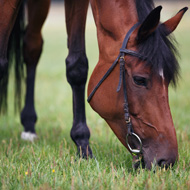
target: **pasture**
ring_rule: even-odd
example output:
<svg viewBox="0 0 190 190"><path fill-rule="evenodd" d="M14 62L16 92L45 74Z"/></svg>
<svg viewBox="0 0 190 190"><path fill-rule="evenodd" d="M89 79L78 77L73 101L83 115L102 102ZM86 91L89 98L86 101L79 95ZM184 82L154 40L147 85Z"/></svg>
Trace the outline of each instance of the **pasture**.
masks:
<svg viewBox="0 0 190 190"><path fill-rule="evenodd" d="M190 11L188 10L178 28L174 33L178 42L178 48L181 55L180 63L181 67L181 76L176 90L170 87L169 92L170 106L177 134L179 150L179 160L172 169L167 170L156 168L155 172L142 169L135 171L132 167L132 158L128 151L119 141L104 121L86 104L87 122L91 132L91 136L90 143L95 159L81 160L76 155L76 147L70 137L70 131L72 124L72 96L71 89L66 79L65 59L68 52L64 16L64 7L62 3L54 4L51 8L50 13L43 30L44 38L44 49L37 72L36 86L35 95L38 118L36 129L39 139L33 143L25 142L20 139L20 135L23 129L20 123L19 114L14 114L14 106L13 81L9 86L9 111L7 116L0 116L0 189L38 189L42 190L53 189L70 189L74 190L97 189L180 189L190 189L190 82L190 27L189 23L190 17ZM90 10L88 15L86 33L86 49L89 62L89 78L98 60L98 50L95 24ZM173 3L171 4L163 3L162 20L163 21L172 16L185 6L189 6L189 3Z"/></svg>

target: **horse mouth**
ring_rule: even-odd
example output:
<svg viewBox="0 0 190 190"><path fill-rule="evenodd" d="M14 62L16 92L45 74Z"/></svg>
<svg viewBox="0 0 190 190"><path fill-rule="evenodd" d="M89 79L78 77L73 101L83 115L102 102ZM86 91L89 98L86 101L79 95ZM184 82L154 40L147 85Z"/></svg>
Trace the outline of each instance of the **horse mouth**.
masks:
<svg viewBox="0 0 190 190"><path fill-rule="evenodd" d="M143 156L133 156L133 168L136 170L141 168L143 169L147 168L145 169L156 171L156 168L159 167L163 169L167 169L173 167L174 163L161 162L163 161L161 159L161 161L154 159L151 163L147 163L144 158Z"/></svg>
<svg viewBox="0 0 190 190"><path fill-rule="evenodd" d="M156 167L166 168L166 169L169 167L165 166L159 166L159 165L156 161L155 159L152 163L151 161L151 164L146 163L145 159L141 156L137 158L136 156L135 160L133 157L133 167L135 170L139 169L143 168L141 169L146 169L155 171Z"/></svg>

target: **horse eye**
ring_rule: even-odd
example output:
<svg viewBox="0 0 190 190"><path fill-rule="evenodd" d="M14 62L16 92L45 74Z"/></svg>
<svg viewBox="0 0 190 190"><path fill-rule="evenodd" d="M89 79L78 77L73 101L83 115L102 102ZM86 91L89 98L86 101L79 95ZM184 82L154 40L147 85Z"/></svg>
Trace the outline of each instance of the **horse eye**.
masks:
<svg viewBox="0 0 190 190"><path fill-rule="evenodd" d="M136 84L140 86L145 86L146 87L148 82L146 78L137 76L134 76L133 79L135 83Z"/></svg>

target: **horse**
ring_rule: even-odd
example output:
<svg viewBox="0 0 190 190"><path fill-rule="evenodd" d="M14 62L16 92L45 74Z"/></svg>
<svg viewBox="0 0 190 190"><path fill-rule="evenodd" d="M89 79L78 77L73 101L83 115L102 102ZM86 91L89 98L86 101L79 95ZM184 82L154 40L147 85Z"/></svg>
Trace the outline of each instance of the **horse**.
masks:
<svg viewBox="0 0 190 190"><path fill-rule="evenodd" d="M129 0L90 0L93 14L97 30L97 34L99 50L99 60L90 78L88 86L88 100L91 106L108 124L120 141L132 154L134 161L134 167L138 167L141 160L143 167L151 169L153 164L164 167L173 166L178 157L178 148L176 134L172 118L168 101L168 87L170 83L175 85L178 77L179 67L176 57L176 49L169 36L177 27L187 9L186 7L182 9L174 16L164 23L160 23L160 18L161 6L155 8L152 0L143 0L139 1ZM16 90L17 103L20 103L21 83L24 60L26 68L26 87L25 104L21 114L21 122L24 127L21 137L21 139L34 141L37 137L35 129L35 124L37 120L37 116L34 103L34 89L36 69L43 47L43 39L41 31L44 22L47 16L50 5L50 0L27 0L28 18L28 22L27 27L23 28L23 7L22 0L13 0L11 1L3 1L3 10L10 10L2 13L7 17L1 17L0 53L0 66L1 70L0 75L1 79L0 84L1 91L0 98L1 113L6 111L6 99L9 68L11 58L6 59L6 55L16 54L16 72L17 86ZM73 123L70 135L77 147L77 153L84 158L93 157L92 151L89 144L90 132L86 122L84 97L88 71L88 61L85 50L85 31L86 17L89 4L89 0L65 0L65 10L66 26L68 37L68 47L69 51L66 61L66 74L68 83L71 85L73 96ZM8 48L8 40L15 21L16 22L10 39ZM19 35L13 35L19 31ZM23 60L21 55L23 52Z"/></svg>

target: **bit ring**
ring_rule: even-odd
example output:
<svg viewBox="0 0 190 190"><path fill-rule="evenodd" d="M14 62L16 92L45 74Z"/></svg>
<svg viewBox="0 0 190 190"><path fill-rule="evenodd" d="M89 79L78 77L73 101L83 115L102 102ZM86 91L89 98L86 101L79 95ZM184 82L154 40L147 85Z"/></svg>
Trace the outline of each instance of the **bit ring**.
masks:
<svg viewBox="0 0 190 190"><path fill-rule="evenodd" d="M132 154L137 155L142 153L142 142L140 138L136 133L132 132L131 135L127 134L126 138L126 142L129 149ZM131 147L128 142L128 138L129 136L133 136L138 140L140 145L140 149L135 149L131 148Z"/></svg>

